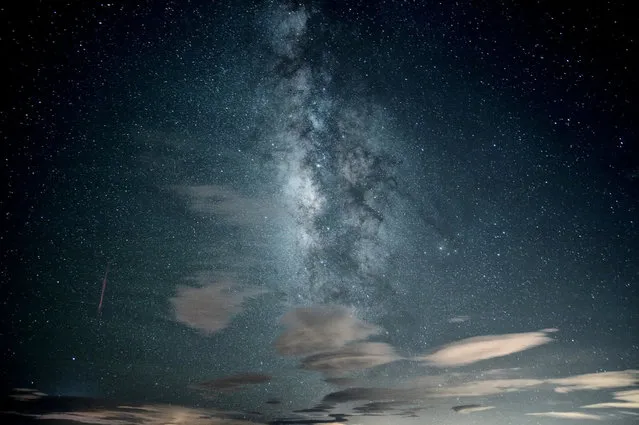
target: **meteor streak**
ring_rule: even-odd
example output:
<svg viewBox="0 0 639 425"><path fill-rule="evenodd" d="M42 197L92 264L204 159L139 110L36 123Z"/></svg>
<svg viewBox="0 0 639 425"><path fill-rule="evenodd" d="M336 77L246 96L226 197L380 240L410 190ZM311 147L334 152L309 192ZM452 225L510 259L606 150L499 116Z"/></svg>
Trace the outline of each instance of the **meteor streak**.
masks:
<svg viewBox="0 0 639 425"><path fill-rule="evenodd" d="M102 308L105 291L107 283L107 278L109 271L109 265L107 265L104 277L102 282L102 286L101 295L98 307L98 314L100 317Z"/></svg>

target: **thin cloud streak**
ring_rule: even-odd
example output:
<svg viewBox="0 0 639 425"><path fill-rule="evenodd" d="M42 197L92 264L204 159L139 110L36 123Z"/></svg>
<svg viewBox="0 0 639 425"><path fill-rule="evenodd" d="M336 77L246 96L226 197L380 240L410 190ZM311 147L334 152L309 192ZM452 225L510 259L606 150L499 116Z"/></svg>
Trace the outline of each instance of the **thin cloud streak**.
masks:
<svg viewBox="0 0 639 425"><path fill-rule="evenodd" d="M620 408L635 409L639 409L639 390L635 389L636 390L629 390L617 392L613 394L615 400L619 400L614 402L606 402L587 405L581 407L586 408Z"/></svg>
<svg viewBox="0 0 639 425"><path fill-rule="evenodd" d="M228 376L200 383L193 385L193 388L203 391L232 391L240 389L248 385L252 385L266 383L271 380L271 376L257 373L243 373L245 374L240 374Z"/></svg>
<svg viewBox="0 0 639 425"><path fill-rule="evenodd" d="M598 415L572 411L568 412L559 412L551 411L549 412L526 413L527 416L531 416L546 417L566 419L583 420L596 420L598 421L604 418Z"/></svg>

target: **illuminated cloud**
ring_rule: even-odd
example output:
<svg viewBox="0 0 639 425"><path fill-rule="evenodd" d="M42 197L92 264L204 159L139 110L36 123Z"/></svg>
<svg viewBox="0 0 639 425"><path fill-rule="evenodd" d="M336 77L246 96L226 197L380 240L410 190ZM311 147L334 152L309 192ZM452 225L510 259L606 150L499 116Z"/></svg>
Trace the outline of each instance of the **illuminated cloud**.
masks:
<svg viewBox="0 0 639 425"><path fill-rule="evenodd" d="M545 379L536 379L530 378L522 379L505 377L519 369L495 369L482 372L481 375L489 379L464 381L467 374L449 374L421 377L411 381L415 388L420 388L426 392L427 396L431 398L446 397L464 397L487 396L524 390L543 385L562 385L554 389L557 393L566 393L579 390L596 390L627 387L639 384L639 372L634 370L605 372L572 376L563 378ZM626 407L633 408L631 404L637 393L630 391L622 391L615 394L615 398L627 402L621 406L607 406L595 405L599 407Z"/></svg>
<svg viewBox="0 0 639 425"><path fill-rule="evenodd" d="M333 351L319 353L308 357L302 360L302 367L306 369L316 370L328 373L339 373L359 369L365 369L392 362L400 358L391 346L385 343L373 342L362 342L347 345L337 350Z"/></svg>
<svg viewBox="0 0 639 425"><path fill-rule="evenodd" d="M614 393L614 399L619 401L611 402L606 402L594 404L583 406L583 408L620 408L635 409L639 409L639 390L629 390L617 392Z"/></svg>
<svg viewBox="0 0 639 425"><path fill-rule="evenodd" d="M18 414L19 416L37 418L35 419L64 421L95 425L129 425L133 424L144 425L186 424L193 425L250 425L256 423L228 418L221 411L197 409L172 405L143 405L141 406L119 406L111 408L105 408L86 410L64 411L40 414Z"/></svg>
<svg viewBox="0 0 639 425"><path fill-rule="evenodd" d="M201 331L206 334L211 334L228 326L232 317L242 311L242 305L245 299L260 295L264 291L257 289L241 289L231 285L215 284L198 287L178 286L176 296L170 298L176 320L188 326Z"/></svg>
<svg viewBox="0 0 639 425"><path fill-rule="evenodd" d="M427 362L428 364L439 367L450 367L468 365L483 360L500 357L519 352L538 346L545 344L553 340L547 333L557 331L554 329L548 329L536 332L481 336L465 339L442 347L438 349L432 354L416 358L416 360Z"/></svg>
<svg viewBox="0 0 639 425"><path fill-rule="evenodd" d="M582 420L601 420L604 418L598 415L572 411L568 412L559 412L549 411L551 412L527 413L525 415L532 416L547 417L567 419Z"/></svg>
<svg viewBox="0 0 639 425"><path fill-rule="evenodd" d="M317 306L315 307L298 308L289 312L282 318L282 322L287 328L278 338L275 342L275 347L280 354L289 356L304 355L336 350L351 342L364 339L380 332L379 328L364 322L354 317L350 309L340 306Z"/></svg>
<svg viewBox="0 0 639 425"><path fill-rule="evenodd" d="M554 390L559 393L565 393L582 390L594 390L618 388L633 386L639 384L639 370L626 370L624 371L618 371L595 373L579 375L563 378L547 380L550 383L560 385Z"/></svg>

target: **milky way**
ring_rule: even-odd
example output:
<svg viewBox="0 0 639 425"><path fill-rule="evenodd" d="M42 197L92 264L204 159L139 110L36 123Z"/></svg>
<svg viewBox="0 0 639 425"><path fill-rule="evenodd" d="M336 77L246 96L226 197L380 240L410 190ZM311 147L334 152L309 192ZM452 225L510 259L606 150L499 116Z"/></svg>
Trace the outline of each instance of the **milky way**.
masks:
<svg viewBox="0 0 639 425"><path fill-rule="evenodd" d="M295 274L298 286L290 288L298 302L324 302L335 301L356 305L368 305L379 282L386 279L389 266L397 252L400 237L407 241L408 235L402 233L401 219L407 207L406 200L399 191L398 169L403 161L394 154L390 132L383 124L388 120L379 106L366 99L335 92L332 82L330 60L308 60L317 56L318 43L311 42L313 34L308 34L309 20L316 18L308 8L279 5L267 15L267 33L270 38L273 74L263 92L270 94L269 107L264 112L272 125L264 133L264 147L273 156L277 173L276 184L281 187L281 196L290 218L289 239L298 269Z"/></svg>

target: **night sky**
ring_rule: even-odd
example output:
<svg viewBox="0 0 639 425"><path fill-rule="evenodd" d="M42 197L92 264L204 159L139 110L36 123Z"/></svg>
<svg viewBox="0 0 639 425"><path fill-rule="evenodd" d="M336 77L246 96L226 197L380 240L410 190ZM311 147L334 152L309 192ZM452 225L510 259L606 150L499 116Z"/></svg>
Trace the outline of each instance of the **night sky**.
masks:
<svg viewBox="0 0 639 425"><path fill-rule="evenodd" d="M27 1L0 5L0 35L5 73L0 111L2 144L0 331L2 401L0 420L21 423L161 424L331 423L372 424L635 424L639 422L639 112L639 21L629 2L493 1L192 1L105 2Z"/></svg>

